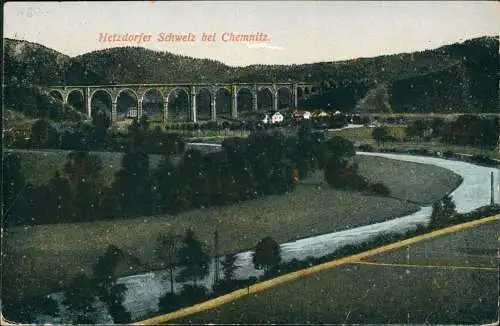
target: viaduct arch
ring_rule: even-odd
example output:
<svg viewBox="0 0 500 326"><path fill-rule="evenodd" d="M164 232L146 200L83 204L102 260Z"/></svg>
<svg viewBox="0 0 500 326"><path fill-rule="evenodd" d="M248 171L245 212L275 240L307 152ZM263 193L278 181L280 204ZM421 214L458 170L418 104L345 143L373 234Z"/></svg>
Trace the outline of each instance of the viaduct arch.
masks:
<svg viewBox="0 0 500 326"><path fill-rule="evenodd" d="M65 103L71 104L90 118L95 110L105 111L109 116L112 124L117 121L124 115L140 117L144 114L167 123L174 122L179 119L194 122L212 120L223 118L236 119L241 111L276 110L290 108L297 108L298 100L320 93L321 89L318 85L311 83L275 82L277 83L225 83L201 84L197 83L183 84L134 84L79 86L44 86L45 91ZM122 99L125 95L130 99L122 105ZM118 104L120 100L120 111L118 111ZM153 93L155 100L150 99Z"/></svg>

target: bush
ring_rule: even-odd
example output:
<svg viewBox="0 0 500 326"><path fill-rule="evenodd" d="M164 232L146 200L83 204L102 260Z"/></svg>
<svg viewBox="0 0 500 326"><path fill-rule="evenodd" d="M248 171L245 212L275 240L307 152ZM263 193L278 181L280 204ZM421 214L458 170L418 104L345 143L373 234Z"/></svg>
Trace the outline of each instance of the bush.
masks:
<svg viewBox="0 0 500 326"><path fill-rule="evenodd" d="M390 195L390 190L387 186L382 183L374 183L376 184L372 184L367 187L367 190L371 193L379 195L386 196Z"/></svg>
<svg viewBox="0 0 500 326"><path fill-rule="evenodd" d="M159 299L159 312L165 313L169 312L174 311L182 307L183 305L182 297L181 296L174 293L167 293Z"/></svg>
<svg viewBox="0 0 500 326"><path fill-rule="evenodd" d="M419 148L421 149L415 149L409 150L410 155L411 154L425 156L430 156L431 154L432 153L428 150L424 148Z"/></svg>
<svg viewBox="0 0 500 326"><path fill-rule="evenodd" d="M180 295L181 299L181 303L185 306L189 306L209 299L209 296L207 290L204 286L184 285L183 287Z"/></svg>
<svg viewBox="0 0 500 326"><path fill-rule="evenodd" d="M210 121L204 124L204 125L207 130L213 131L217 131L219 130L219 126L217 122L215 121Z"/></svg>
<svg viewBox="0 0 500 326"><path fill-rule="evenodd" d="M379 150L380 152L385 153L398 153L399 151L398 149L394 148L383 148Z"/></svg>
<svg viewBox="0 0 500 326"><path fill-rule="evenodd" d="M481 155L475 155L470 158L470 161L477 164L489 166L496 166L500 164L499 162L486 155L483 155L479 154Z"/></svg>
<svg viewBox="0 0 500 326"><path fill-rule="evenodd" d="M495 204L493 205L489 205L481 207L477 209L472 212L460 215L460 220L462 221L466 221L474 219L478 219L489 216L499 214L500 212L500 204Z"/></svg>
<svg viewBox="0 0 500 326"><path fill-rule="evenodd" d="M222 280L218 280L220 281L213 285L213 296L220 296L242 288L246 287L251 284L253 284L248 280L237 280L233 279L229 280L224 279Z"/></svg>
<svg viewBox="0 0 500 326"><path fill-rule="evenodd" d="M348 165L348 163L344 161L340 161L335 158L331 158L328 162L324 169L325 177L326 182L333 188L347 189L358 190L363 190L369 185L365 178L358 174L358 168L356 164L352 164Z"/></svg>
<svg viewBox="0 0 500 326"><path fill-rule="evenodd" d="M389 137L391 137L389 130L386 126L380 126L382 127L377 127L373 129L372 134L373 139L376 140L377 143L383 143L387 141L389 141Z"/></svg>
<svg viewBox="0 0 500 326"><path fill-rule="evenodd" d="M453 200L450 196L446 196L441 200L438 201L433 204L433 208L431 216L431 220L430 224L433 226L444 226L454 222L457 217L456 208L455 204Z"/></svg>
<svg viewBox="0 0 500 326"><path fill-rule="evenodd" d="M444 152L442 153L444 154L442 154L444 158L455 158L456 156L456 154L452 151L448 150Z"/></svg>
<svg viewBox="0 0 500 326"><path fill-rule="evenodd" d="M374 149L371 145L365 144L358 146L359 151L369 152L373 152L374 150Z"/></svg>
<svg viewBox="0 0 500 326"><path fill-rule="evenodd" d="M53 316L58 316L59 308L55 300L47 296L38 296L27 299L10 299L3 296L4 301L3 312L4 317L11 322L26 324L29 323L34 323L37 315L41 314Z"/></svg>
<svg viewBox="0 0 500 326"><path fill-rule="evenodd" d="M256 269L263 269L267 272L276 269L279 265L281 261L281 253L279 244L271 237L265 237L258 242L256 246L255 251L252 258L253 259L253 263Z"/></svg>
<svg viewBox="0 0 500 326"><path fill-rule="evenodd" d="M349 174L344 178L345 188L355 190L364 190L368 186L368 182L365 178L358 174Z"/></svg>

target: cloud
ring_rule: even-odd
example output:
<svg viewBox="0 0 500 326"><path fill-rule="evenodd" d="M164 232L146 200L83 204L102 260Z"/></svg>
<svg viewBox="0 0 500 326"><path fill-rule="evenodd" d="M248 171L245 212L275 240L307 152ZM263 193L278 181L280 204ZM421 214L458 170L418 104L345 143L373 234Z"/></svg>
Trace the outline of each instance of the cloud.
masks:
<svg viewBox="0 0 500 326"><path fill-rule="evenodd" d="M265 43L248 43L247 41L246 45L247 47L252 48L264 48L274 50L283 50L284 48L279 46L275 46L269 45Z"/></svg>

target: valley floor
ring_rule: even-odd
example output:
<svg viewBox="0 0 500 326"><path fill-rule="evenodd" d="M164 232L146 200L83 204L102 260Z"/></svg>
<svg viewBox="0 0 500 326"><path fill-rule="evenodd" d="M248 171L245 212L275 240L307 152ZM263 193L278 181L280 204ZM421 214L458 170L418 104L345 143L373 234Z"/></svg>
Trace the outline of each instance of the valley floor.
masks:
<svg viewBox="0 0 500 326"><path fill-rule="evenodd" d="M290 193L279 196L273 196L229 206L196 210L173 216L151 216L129 219L73 224L44 225L29 227L17 227L4 231L4 269L3 282L5 291L14 295L46 293L62 289L78 271L90 274L93 264L110 243L125 251L127 259L118 267L118 276L130 275L162 268L157 252L159 236L171 231L182 236L187 228L192 228L199 239L203 242L209 253L213 254L213 233L218 229L220 254L244 251L252 248L263 236L270 236L280 243L321 234L343 230L387 220L417 211L420 205L433 202L457 187L461 180L459 176L445 169L433 166L387 159L361 156L357 158L362 173L373 180L384 182L391 190L393 198L368 196L358 193L331 189L324 184L320 173L312 175Z"/></svg>

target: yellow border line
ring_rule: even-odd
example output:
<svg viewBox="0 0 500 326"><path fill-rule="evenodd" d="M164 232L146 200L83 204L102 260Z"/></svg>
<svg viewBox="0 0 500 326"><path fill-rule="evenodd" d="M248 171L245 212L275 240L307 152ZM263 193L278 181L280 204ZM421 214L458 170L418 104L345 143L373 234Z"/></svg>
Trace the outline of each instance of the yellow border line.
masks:
<svg viewBox="0 0 500 326"><path fill-rule="evenodd" d="M353 262L352 264L368 265L374 266L391 267L402 267L425 268L432 268L455 269L465 269L480 270L497 271L500 269L493 267L470 266L443 265L427 265L411 264L389 263L368 262L366 261L361 261L357 262Z"/></svg>
<svg viewBox="0 0 500 326"><path fill-rule="evenodd" d="M175 319L214 308L218 306L235 300L252 293L257 293L280 284L294 280L315 273L342 265L357 262L365 258L396 249L428 239L455 232L483 224L488 222L500 220L500 214L448 227L386 245L350 256L338 259L283 275L276 278L264 281L253 285L248 288L240 289L219 297L185 308L169 313L134 323L133 325L147 325L164 323L170 320Z"/></svg>

